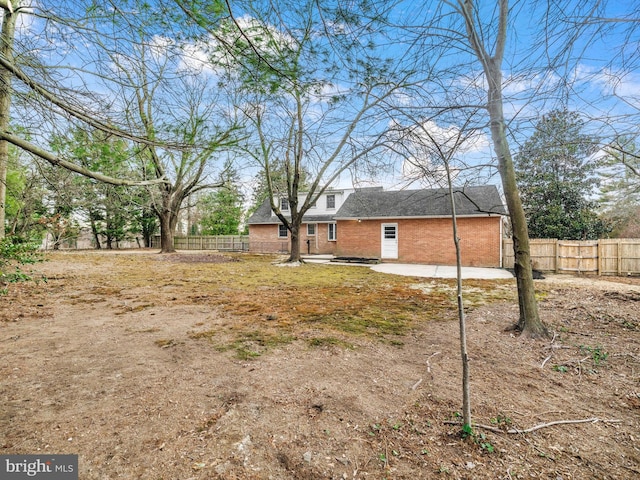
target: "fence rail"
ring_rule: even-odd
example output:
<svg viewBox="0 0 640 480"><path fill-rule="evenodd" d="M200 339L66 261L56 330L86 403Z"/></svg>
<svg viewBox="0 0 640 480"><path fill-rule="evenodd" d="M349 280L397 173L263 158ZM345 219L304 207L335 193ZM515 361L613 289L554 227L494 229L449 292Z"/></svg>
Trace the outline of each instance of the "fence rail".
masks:
<svg viewBox="0 0 640 480"><path fill-rule="evenodd" d="M603 239L588 241L582 241L547 239L530 239L531 262L534 269L544 272L607 275L635 275L640 274L640 239ZM503 267L512 269L514 265L513 239L503 239Z"/></svg>
<svg viewBox="0 0 640 480"><path fill-rule="evenodd" d="M213 235L211 236L174 236L174 248L182 250L207 250L230 251L249 251L249 238L245 235ZM153 248L160 248L160 235L153 236Z"/></svg>

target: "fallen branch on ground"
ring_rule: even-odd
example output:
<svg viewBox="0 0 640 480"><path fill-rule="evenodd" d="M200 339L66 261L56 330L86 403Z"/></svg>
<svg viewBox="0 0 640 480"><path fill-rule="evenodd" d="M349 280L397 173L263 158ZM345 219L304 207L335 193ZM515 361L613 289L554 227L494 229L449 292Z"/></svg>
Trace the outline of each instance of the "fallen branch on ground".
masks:
<svg viewBox="0 0 640 480"><path fill-rule="evenodd" d="M539 429L556 425L568 424L589 423L595 423L599 422L606 423L621 423L621 420L615 419L602 419L595 417L591 418L578 420L564 420L554 421L537 425L528 429L523 430L515 429L511 429L507 430L507 433L513 434L530 433Z"/></svg>
<svg viewBox="0 0 640 480"><path fill-rule="evenodd" d="M472 427L476 428L480 428L497 433L519 434L530 433L540 429L557 425L587 423L595 423L599 422L606 423L621 423L621 420L615 419L602 419L595 417L587 419L571 420L561 420L540 424L527 429L515 429L515 428L504 430L499 428L481 424L473 424ZM458 421L445 421L444 424L453 425L462 425L462 423Z"/></svg>
<svg viewBox="0 0 640 480"><path fill-rule="evenodd" d="M556 340L557 336L556 332L554 332L550 344L546 347L544 348L551 350L551 352L544 360L541 365L541 368L544 368L545 364L553 357L554 353L555 350L560 349L567 349L572 348L567 346L554 344L555 340Z"/></svg>

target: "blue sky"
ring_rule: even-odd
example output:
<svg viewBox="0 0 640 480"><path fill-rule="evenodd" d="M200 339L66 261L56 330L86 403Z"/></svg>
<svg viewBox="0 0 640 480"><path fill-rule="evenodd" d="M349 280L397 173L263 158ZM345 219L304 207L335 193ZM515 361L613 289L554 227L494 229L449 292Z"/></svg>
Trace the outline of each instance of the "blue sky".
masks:
<svg viewBox="0 0 640 480"><path fill-rule="evenodd" d="M509 27L505 56L502 68L503 75L504 111L510 126L512 153L516 153L519 145L531 134L531 130L543 114L554 108L567 108L580 112L587 123L586 128L605 143L618 133L638 136L640 121L640 2L599 2L600 9L590 23L579 16L592 8L595 2L562 1L556 2L512 1L513 14ZM438 1L419 2L409 0L401 2L396 17L400 23L427 24L430 16L441 15L452 12L451 8ZM447 24L455 33L445 33L452 40L444 47L457 52L439 61L454 66L473 58L458 41L461 28L458 15L452 14ZM480 64L474 60L455 70L458 84L466 84L478 94L478 100L485 94ZM493 155L488 129L484 128L485 141L475 140L475 147L462 152L463 163L484 162ZM482 6L480 18L488 45L492 45L496 13L495 2L479 2ZM455 128L459 121L436 120L435 131ZM414 28L411 33L420 32L419 28ZM600 22L604 18L615 21ZM438 44L442 39L438 38L433 43ZM450 85L455 86L456 79Z"/></svg>
<svg viewBox="0 0 640 480"><path fill-rule="evenodd" d="M532 48L535 40L539 40L546 13L530 9L531 4L546 9L548 4L561 6L564 14L579 8L584 2L573 1L539 2L521 0L511 2L516 15L511 26L503 68L505 101L505 113L510 122L512 134L512 151L516 153L518 143L525 139L538 119L549 109L565 105L582 113L589 121L589 129L606 139L615 133L630 132L637 135L640 115L640 73L637 67L640 62L639 56L640 26L634 31L628 30L636 24L628 22L607 22L602 32L596 32L596 24L580 29L562 23L548 39L552 56L562 57L564 61L553 71L543 69L546 58L542 48ZM445 13L451 9L440 1L401 0L394 4L390 18L409 30L395 28L386 32L391 40L381 49L381 53L408 61L429 61L431 50L419 50L415 43L409 51L403 42L416 40L415 35L425 34L424 27L436 13ZM481 101L483 86L479 63L473 61L447 78L451 89L465 87L476 96L474 100ZM462 160L468 163L486 163L492 156L491 142L486 128L478 133L461 151ZM628 1L599 2L605 7L597 14L611 19L640 18L638 2ZM443 50L447 55L440 60L440 66L452 66L460 62L466 63L471 57L459 48L459 43L452 41ZM446 118L430 119L429 127L437 135L454 132L462 121L451 114ZM65 55L73 44L54 44L47 60L54 64L72 59ZM387 172L373 181L397 188L404 185L402 177ZM488 20L495 12L494 3L482 0L481 20ZM579 32L570 55L564 56L567 35ZM27 36L41 26L41 22L27 22L20 34ZM236 3L231 2L235 14L241 19L245 14ZM340 184L347 187L352 181L352 175L341 176ZM491 38L491 23L487 22L486 33ZM335 83L331 88L340 92L341 86ZM193 47L190 54L198 55L197 48ZM43 0L41 5L56 4ZM416 100L407 95L405 102ZM396 174L402 169L398 164ZM495 176L492 183L499 183Z"/></svg>

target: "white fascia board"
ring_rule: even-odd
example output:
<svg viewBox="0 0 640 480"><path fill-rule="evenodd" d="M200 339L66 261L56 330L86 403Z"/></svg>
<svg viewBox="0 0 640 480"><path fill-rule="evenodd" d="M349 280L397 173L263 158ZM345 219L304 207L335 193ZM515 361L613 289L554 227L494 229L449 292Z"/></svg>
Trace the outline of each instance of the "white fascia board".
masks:
<svg viewBox="0 0 640 480"><path fill-rule="evenodd" d="M368 217L336 217L335 220L390 220L413 219L432 219L451 218L451 215L436 215L432 216L390 216ZM493 217L504 216L503 214L493 213L485 213L481 214L457 215L456 214L456 218L472 218Z"/></svg>

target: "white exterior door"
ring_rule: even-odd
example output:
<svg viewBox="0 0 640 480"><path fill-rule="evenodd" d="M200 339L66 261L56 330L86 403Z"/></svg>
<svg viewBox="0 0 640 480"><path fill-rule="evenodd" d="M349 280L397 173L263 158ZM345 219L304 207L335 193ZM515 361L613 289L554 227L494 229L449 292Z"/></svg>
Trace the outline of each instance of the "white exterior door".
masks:
<svg viewBox="0 0 640 480"><path fill-rule="evenodd" d="M392 224L381 224L381 259L398 259L398 223Z"/></svg>

